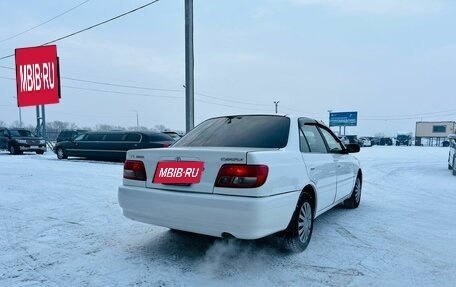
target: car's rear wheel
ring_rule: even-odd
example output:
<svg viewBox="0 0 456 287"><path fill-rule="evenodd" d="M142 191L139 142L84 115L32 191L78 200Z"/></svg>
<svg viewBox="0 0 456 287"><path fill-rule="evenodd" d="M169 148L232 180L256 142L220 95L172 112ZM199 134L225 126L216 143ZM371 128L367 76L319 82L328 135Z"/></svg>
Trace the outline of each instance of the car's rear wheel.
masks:
<svg viewBox="0 0 456 287"><path fill-rule="evenodd" d="M314 217L314 204L311 196L308 192L303 192L292 218L287 228L283 233L283 246L285 250L292 252L300 252L304 251L307 247L310 241L312 233L313 227Z"/></svg>
<svg viewBox="0 0 456 287"><path fill-rule="evenodd" d="M58 148L56 151L56 152L58 159L67 159L67 156L64 150L62 149L64 148Z"/></svg>
<svg viewBox="0 0 456 287"><path fill-rule="evenodd" d="M344 205L349 208L356 208L359 206L361 197L362 184L360 176L359 175L356 179L354 187L350 198L349 198L344 201Z"/></svg>
<svg viewBox="0 0 456 287"><path fill-rule="evenodd" d="M41 155L44 154L44 151L36 151L36 155L37 154Z"/></svg>

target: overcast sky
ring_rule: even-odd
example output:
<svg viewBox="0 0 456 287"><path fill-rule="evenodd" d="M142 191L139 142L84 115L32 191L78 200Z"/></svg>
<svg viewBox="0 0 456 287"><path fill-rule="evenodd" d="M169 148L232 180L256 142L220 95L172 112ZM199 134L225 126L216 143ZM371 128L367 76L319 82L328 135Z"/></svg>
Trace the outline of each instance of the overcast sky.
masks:
<svg viewBox="0 0 456 287"><path fill-rule="evenodd" d="M279 113L299 114L328 122L328 109L335 112L358 111L358 126L347 128L347 134L370 135L381 133L393 136L397 131L415 131L415 121L456 121L456 0L320 0L210 1L194 0L195 91L195 124L209 117L228 114L259 113L273 113L277 100ZM162 0L137 12L56 43L61 67L62 98L60 103L46 106L46 119L73 122L82 128L102 123L123 126L135 126L138 112L140 125L151 127L161 124L173 129L185 130L185 101L184 0ZM147 1L70 0L64 1L19 1L0 1L0 57L14 53L15 48L36 46L98 23L147 3ZM18 119L14 69L14 56L0 61L0 119L9 124ZM22 108L23 121L27 124L35 124L35 107ZM80 6L49 22L20 35L16 35L42 23L84 2ZM84 81L148 88L144 89L95 84Z"/></svg>

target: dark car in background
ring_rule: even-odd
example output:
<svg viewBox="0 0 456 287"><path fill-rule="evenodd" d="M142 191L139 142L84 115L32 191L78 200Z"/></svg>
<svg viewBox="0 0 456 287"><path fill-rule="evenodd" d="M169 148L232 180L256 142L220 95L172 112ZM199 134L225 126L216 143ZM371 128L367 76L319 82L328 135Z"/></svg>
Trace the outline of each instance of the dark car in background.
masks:
<svg viewBox="0 0 456 287"><path fill-rule="evenodd" d="M393 142L391 138L383 137L385 138L380 138L378 144L379 145L383 145L392 146L393 144Z"/></svg>
<svg viewBox="0 0 456 287"><path fill-rule="evenodd" d="M34 152L37 154L43 154L46 150L46 143L44 139L35 135L27 129L15 128L8 129L8 128L0 128L0 150L7 150L13 155L21 154L24 152Z"/></svg>
<svg viewBox="0 0 456 287"><path fill-rule="evenodd" d="M182 136L177 133L178 132L170 131L162 131L162 133L166 134L172 137L175 141L179 140Z"/></svg>
<svg viewBox="0 0 456 287"><path fill-rule="evenodd" d="M163 133L151 132L128 132L117 131L113 132L88 132L81 134L70 140L56 143L54 147L54 151L59 159L66 159L69 157L79 157L93 159L103 160L124 161L128 150L137 149L167 147L175 142L171 137Z"/></svg>

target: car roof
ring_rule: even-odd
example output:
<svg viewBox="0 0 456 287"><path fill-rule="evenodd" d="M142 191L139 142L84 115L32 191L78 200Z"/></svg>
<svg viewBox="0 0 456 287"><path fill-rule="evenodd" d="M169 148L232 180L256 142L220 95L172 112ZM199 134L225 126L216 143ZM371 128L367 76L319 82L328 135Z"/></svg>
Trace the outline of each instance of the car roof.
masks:
<svg viewBox="0 0 456 287"><path fill-rule="evenodd" d="M300 116L288 114L283 114L277 113L279 114L271 113L257 113L259 114L253 113L255 114L234 114L212 117L213 118L221 118L232 117L236 117L241 116L239 117L248 116L271 116L286 117L291 119L294 120L300 119L300 120L305 122L306 123L322 123L322 122L315 119L303 116Z"/></svg>

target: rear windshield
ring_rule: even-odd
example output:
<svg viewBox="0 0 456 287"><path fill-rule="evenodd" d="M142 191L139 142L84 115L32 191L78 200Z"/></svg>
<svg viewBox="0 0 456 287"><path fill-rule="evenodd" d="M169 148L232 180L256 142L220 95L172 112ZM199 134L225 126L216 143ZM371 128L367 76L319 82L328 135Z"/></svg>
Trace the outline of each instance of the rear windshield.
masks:
<svg viewBox="0 0 456 287"><path fill-rule="evenodd" d="M151 142L156 141L167 141L172 142L175 140L172 137L166 134L160 133L155 133L153 134L149 134L149 139Z"/></svg>
<svg viewBox="0 0 456 287"><path fill-rule="evenodd" d="M176 147L196 147L200 146L215 147L246 147L269 148L282 148L286 146L288 139L290 124L289 118L281 116L261 115L249 115L247 116L235 116L215 118L205 121L192 130L174 145Z"/></svg>

